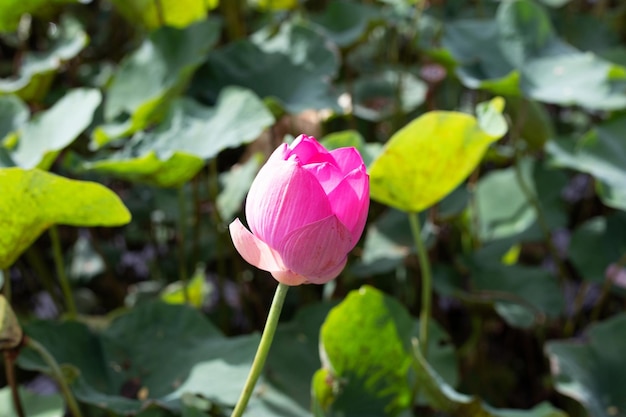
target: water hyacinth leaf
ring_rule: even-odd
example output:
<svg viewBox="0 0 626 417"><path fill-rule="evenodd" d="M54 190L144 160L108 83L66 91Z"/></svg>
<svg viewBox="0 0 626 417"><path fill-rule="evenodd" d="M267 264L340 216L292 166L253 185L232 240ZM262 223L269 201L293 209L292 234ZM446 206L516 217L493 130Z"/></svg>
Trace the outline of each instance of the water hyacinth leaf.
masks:
<svg viewBox="0 0 626 417"><path fill-rule="evenodd" d="M45 346L59 363L68 365L80 371L80 376L72 381L71 388L79 401L109 412L125 415L134 415L145 409L150 409L158 415L180 412L184 401L195 397L208 399L219 408L232 408L243 385L259 339L256 335L228 339L199 312L187 306L166 304L159 302L149 302L140 304L128 312L115 317L104 330L95 331L80 322L64 322L36 321L29 324L25 331ZM265 390L254 396L249 406L256 416L300 417L307 412L262 379ZM47 371L47 366L32 350L24 349L18 359L18 366L28 370ZM73 340L70 345L65 340Z"/></svg>
<svg viewBox="0 0 626 417"><path fill-rule="evenodd" d="M547 342L546 351L550 359L552 373L555 379L556 389L563 394L579 401L586 409L591 417L609 417L619 415L626 409L626 398L623 394L623 388L626 384L626 375L622 370L626 367L623 353L626 348L626 314L622 313L603 322L593 324L586 332L587 336L584 341L578 340Z"/></svg>
<svg viewBox="0 0 626 417"><path fill-rule="evenodd" d="M611 265L619 262L620 258L626 251L626 234L624 225L626 225L626 213L617 212L605 217L593 217L578 227L572 235L568 250L569 258L575 266L583 279L587 281L600 283L608 278L607 274Z"/></svg>
<svg viewBox="0 0 626 417"><path fill-rule="evenodd" d="M0 78L0 94L15 94L27 102L36 101L41 101L48 91L56 72L63 63L77 56L88 44L89 39L82 27L76 20L69 19L62 19L56 31L50 37L50 44L47 50L43 52L26 52L22 60L22 64L14 78ZM15 2L2 2L0 6ZM24 3L31 5L39 2L40 1Z"/></svg>
<svg viewBox="0 0 626 417"><path fill-rule="evenodd" d="M262 163L262 154L254 154L248 161L243 164L234 166L229 172L220 175L220 180L223 188L217 197L216 206L222 221L229 223L235 218L237 213L241 210L242 204L251 185Z"/></svg>
<svg viewBox="0 0 626 417"><path fill-rule="evenodd" d="M413 326L413 321L404 307L394 299L371 287L365 286L359 290L351 292L344 301L330 311L320 331L321 355L323 366L327 373L325 384L333 387L332 392L327 392L323 385L314 381L314 401L326 405L326 411L332 410L331 415L338 413L349 416L364 415L381 415L394 416L407 409L411 401L411 387L408 381L408 375L411 362L410 336Z"/></svg>
<svg viewBox="0 0 626 417"><path fill-rule="evenodd" d="M160 0L156 1L150 0L113 0L112 2L116 9L130 22L134 24L139 23L147 29L152 30L164 26L183 28L197 21L206 19L208 11L217 7L219 0Z"/></svg>
<svg viewBox="0 0 626 417"><path fill-rule="evenodd" d="M293 58L281 52L268 52L250 40L241 40L227 45L210 54L206 63L197 72L191 90L203 98L213 101L224 87L235 85L247 88L255 92L259 97L273 99L288 112L297 113L309 109L339 109L334 95L331 91L329 80L305 60L298 64L294 63Z"/></svg>
<svg viewBox="0 0 626 417"><path fill-rule="evenodd" d="M374 23L382 21L380 11L370 5L342 0L331 0L322 13L312 16L312 21L335 43L343 48L351 46L364 37L367 31Z"/></svg>
<svg viewBox="0 0 626 417"><path fill-rule="evenodd" d="M138 130L161 118L169 103L185 89L194 71L203 61L206 54L218 40L220 23L210 19L202 22L195 23L183 29L164 27L153 32L138 49L123 60L110 85L104 111L105 121L110 122L122 115L128 115L132 121L126 129L116 133L118 137ZM93 135L100 140L92 144L95 147L101 147L108 140L114 139L101 130L98 135Z"/></svg>
<svg viewBox="0 0 626 417"><path fill-rule="evenodd" d="M626 116L619 116L597 125L593 129L576 141L567 138L548 142L545 149L552 158L552 163L557 166L570 168L582 172L588 173L595 177L597 190L602 200L606 205L626 211L626 167L626 139L623 134L626 124Z"/></svg>
<svg viewBox="0 0 626 417"><path fill-rule="evenodd" d="M18 97L14 95L8 95L4 96L0 96L0 146L6 136L15 131L27 121L29 117L29 110L26 104Z"/></svg>
<svg viewBox="0 0 626 417"><path fill-rule="evenodd" d="M35 393L22 387L18 387L18 392L24 407L25 414L30 417L63 417L65 410L64 401L61 395L57 394L43 395ZM14 410L11 394L11 388L8 386L0 389L0 414L4 417L19 417Z"/></svg>
<svg viewBox="0 0 626 417"><path fill-rule="evenodd" d="M382 153L370 166L371 195L373 199L406 212L418 212L435 204L452 191L476 168L488 146L506 133L506 123L501 120L504 102L499 96L481 108L479 120L472 116L458 112L436 111L422 115L394 134L385 146Z"/></svg>
<svg viewBox="0 0 626 417"><path fill-rule="evenodd" d="M62 150L72 143L91 123L95 111L101 101L101 93L95 89L80 88L71 90L49 109L38 114L22 127L17 134L19 140L16 147L12 149L11 156L17 165L25 169L36 168L47 170L58 154Z"/></svg>
<svg viewBox="0 0 626 417"><path fill-rule="evenodd" d="M369 121L379 122L389 117L397 110L398 90L400 87L401 95L400 100L402 111L407 114L414 110L424 102L427 91L427 85L413 74L403 71L387 70L381 73L369 75L358 78L354 83L353 90L353 111L356 116Z"/></svg>
<svg viewBox="0 0 626 417"><path fill-rule="evenodd" d="M0 268L8 268L27 247L45 230L54 223L74 226L119 226L130 222L130 214L119 198L110 190L100 184L84 181L71 180L38 170L24 170L20 168L2 168L0 172L0 218L3 224L0 236Z"/></svg>
<svg viewBox="0 0 626 417"><path fill-rule="evenodd" d="M538 404L534 408L527 410L501 409L494 408L482 402L479 398L463 394L456 391L444 381L425 359L418 348L414 348L413 353L418 386L427 399L430 406L436 410L454 417L471 417L479 415L483 417L568 417L565 413L546 402Z"/></svg>

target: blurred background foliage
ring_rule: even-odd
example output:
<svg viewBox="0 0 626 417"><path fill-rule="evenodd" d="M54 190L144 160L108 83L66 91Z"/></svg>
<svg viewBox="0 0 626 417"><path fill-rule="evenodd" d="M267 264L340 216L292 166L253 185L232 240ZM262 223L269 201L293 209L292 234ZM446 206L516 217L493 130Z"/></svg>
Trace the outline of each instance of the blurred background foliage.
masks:
<svg viewBox="0 0 626 417"><path fill-rule="evenodd" d="M21 331L45 348L61 366L62 376L85 416L227 416L236 401L251 362L276 282L269 275L246 264L232 248L226 225L241 214L246 192L266 156L280 143L303 133L317 137L328 147L356 146L370 167L390 137L418 117L440 109L475 114L475 107L497 95L504 99L502 137L490 145L467 180L453 190L440 188L438 181L462 176L462 155L450 163L432 155L452 150L437 138L457 133L452 123L424 118L413 128L432 151L410 154L402 166L413 191L403 194L403 210L420 210L421 231L433 269L435 294L427 357L417 346L421 275L409 221L404 213L372 200L365 234L340 278L322 287L302 286L291 290L264 375L247 414L253 416L418 416L626 417L626 214L626 3L618 0L90 0L0 0L0 268L6 302L0 314L6 378L0 391L0 416L14 416L11 387L15 387L29 417L62 416L66 407L50 365L31 342L15 347ZM393 170L388 161L378 173Z"/></svg>

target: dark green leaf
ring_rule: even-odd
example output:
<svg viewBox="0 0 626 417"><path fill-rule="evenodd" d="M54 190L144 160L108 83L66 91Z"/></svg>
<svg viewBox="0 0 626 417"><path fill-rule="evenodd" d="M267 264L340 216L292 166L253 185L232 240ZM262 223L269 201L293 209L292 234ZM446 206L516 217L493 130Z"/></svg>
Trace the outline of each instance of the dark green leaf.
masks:
<svg viewBox="0 0 626 417"><path fill-rule="evenodd" d="M381 20L380 12L369 5L342 0L331 0L322 13L313 17L313 21L338 45L342 47L347 47L352 45L364 36L367 30L372 24Z"/></svg>
<svg viewBox="0 0 626 417"><path fill-rule="evenodd" d="M156 403L155 412L180 410L184 396L200 396L210 400L224 408L231 408L236 401L249 369L259 339L256 335L227 339L197 311L185 306L152 302L140 304L127 313L118 316L102 332L94 332L85 325L77 322L56 323L44 321L33 322L27 326L26 333L39 341L48 349L58 362L76 367L81 374L72 384L73 392L80 401L118 413L136 413L150 404ZM257 393L250 402L249 411L260 416L301 417L307 412L261 379ZM48 368L33 351L23 350L17 364L26 369L44 371Z"/></svg>
<svg viewBox="0 0 626 417"><path fill-rule="evenodd" d="M623 394L626 383L626 375L623 371L626 365L623 353L626 348L626 314L621 314L604 322L595 324L588 329L585 340L553 341L547 344L546 349L551 361L551 369L554 376L557 390L581 402L592 417L612 417L621 415L626 408L626 398Z"/></svg>
<svg viewBox="0 0 626 417"><path fill-rule="evenodd" d="M29 118L29 111L27 106L17 96L11 95L0 96L0 145L6 136L20 128Z"/></svg>
<svg viewBox="0 0 626 417"><path fill-rule="evenodd" d="M422 392L424 393L430 404L434 409L443 412L447 415L458 417L539 417L566 417L565 413L555 408L548 403L542 403L529 410L496 409L482 402L476 397L466 395L455 391L452 387L445 383L433 368L428 363L421 353L419 349L414 349L414 360L418 383Z"/></svg>
<svg viewBox="0 0 626 417"><path fill-rule="evenodd" d="M529 202L519 182L514 168L507 168L488 173L479 180L475 190L476 212L479 227L478 236L483 242L513 236L525 231L536 221L536 211ZM522 174L527 184L531 184L530 179L530 164L522 164ZM534 193L534 187L530 190Z"/></svg>
<svg viewBox="0 0 626 417"><path fill-rule="evenodd" d="M64 413L64 403L63 399L59 394L45 395L39 395L23 388L19 386L19 395L24 406L24 412L29 417L63 417ZM0 389L0 414L4 417L19 417L14 409L11 394L11 390L8 386Z"/></svg>
<svg viewBox="0 0 626 417"><path fill-rule="evenodd" d="M607 277L607 271L610 265L618 262L626 252L626 213L618 212L606 217L595 217L580 225L573 233L569 247L569 257L583 278L588 281L602 283Z"/></svg>
<svg viewBox="0 0 626 417"><path fill-rule="evenodd" d="M223 89L214 108L209 108L185 98L173 102L163 122L152 131L137 133L122 150L108 158L83 164L85 169L108 173L134 181L144 182L164 187L180 186L192 178L204 166L204 161L215 157L218 153L227 148L233 148L252 141L260 135L264 129L274 122L274 118L261 101L250 91L235 87Z"/></svg>
<svg viewBox="0 0 626 417"><path fill-rule="evenodd" d="M511 326L526 327L543 322L548 318L557 318L563 313L565 302L555 275L549 271L538 268L519 265L508 265L498 264L496 259L489 262L476 262L471 269L471 279L479 293L497 302L496 310Z"/></svg>
<svg viewBox="0 0 626 417"><path fill-rule="evenodd" d="M411 73L400 71L388 70L381 73L371 74L359 78L354 82L353 89L352 105L354 114L361 118L375 122L379 122L391 116L396 112L410 113L423 103L426 97L427 87L425 83ZM402 107L397 110L398 100Z"/></svg>
<svg viewBox="0 0 626 417"><path fill-rule="evenodd" d="M81 0L30 0L26 1L20 0L5 0L0 2L0 32L12 32L17 30L22 15L26 14L46 17L62 7L66 4L79 3Z"/></svg>
<svg viewBox="0 0 626 417"><path fill-rule="evenodd" d="M408 217L406 213L395 210L389 210L377 219L378 220L368 226L363 251L360 262L353 268L353 272L358 276L368 276L391 271L401 264L407 256L414 251L414 242L409 223Z"/></svg>
<svg viewBox="0 0 626 417"><path fill-rule="evenodd" d="M17 135L19 141L16 148L12 150L11 156L18 166L28 169L36 167L42 169L47 170L61 150L71 144L92 122L93 115L101 100L101 95L99 91L94 89L72 89L50 109L38 114L21 128Z"/></svg>
<svg viewBox="0 0 626 417"><path fill-rule="evenodd" d="M89 38L79 23L71 19L64 19L50 36L51 44L45 52L27 52L23 58L21 67L14 78L0 79L0 94L15 94L26 101L41 101L47 92L56 72L62 64L78 55L89 42ZM43 1L38 0L33 2L16 2L33 7ZM7 2L0 2L0 8L5 5L14 4L14 0ZM4 17L2 10L0 10L0 16Z"/></svg>
<svg viewBox="0 0 626 417"><path fill-rule="evenodd" d="M164 27L154 31L141 47L123 60L109 88L104 110L105 120L110 122L123 115L130 117L132 122L116 135L117 137L137 131L160 119L167 108L168 104L185 89L195 70L203 61L205 56L218 40L220 26L215 20L206 20L181 29ZM115 138L109 135L106 130L99 130L94 136L94 146L98 147Z"/></svg>
<svg viewBox="0 0 626 417"><path fill-rule="evenodd" d="M569 139L563 139L556 141L552 141L547 144L546 149L553 159L554 164L562 167L566 167L591 174L596 178L598 192L604 203L615 208L626 210L626 138L623 134L626 128L626 116L620 116L598 125L577 141Z"/></svg>
<svg viewBox="0 0 626 417"><path fill-rule="evenodd" d="M192 89L208 99L214 99L220 90L230 85L235 85L249 88L261 97L277 100L287 111L297 113L307 109L321 109L328 108L337 109L336 97L332 93L327 79L316 69L311 68L308 59L295 64L292 57L279 52L267 52L251 41L244 40L228 44L224 47L213 52L209 57L207 63L199 70Z"/></svg>
<svg viewBox="0 0 626 417"><path fill-rule="evenodd" d="M276 34L268 27L254 34L251 39L257 46L267 53L279 53L288 57L293 65L304 68L322 77L335 78L339 69L339 63L338 51L330 46L324 37L310 28L297 24L286 22L280 26L279 30Z"/></svg>
<svg viewBox="0 0 626 417"><path fill-rule="evenodd" d="M233 220L236 214L240 211L242 204L261 165L262 161L262 155L256 154L251 157L245 164L234 166L230 171L221 175L220 178L223 188L216 200L216 206L220 214L222 221L229 223Z"/></svg>

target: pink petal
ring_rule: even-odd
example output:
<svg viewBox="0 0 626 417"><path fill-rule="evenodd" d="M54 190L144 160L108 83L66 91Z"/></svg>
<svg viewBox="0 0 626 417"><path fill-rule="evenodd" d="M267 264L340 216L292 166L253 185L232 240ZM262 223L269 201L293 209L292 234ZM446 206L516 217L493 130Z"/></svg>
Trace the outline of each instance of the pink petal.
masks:
<svg viewBox="0 0 626 417"><path fill-rule="evenodd" d="M346 265L347 261L347 255L343 262L339 263L334 269L327 270L320 276L310 278L305 282L315 284L324 284L336 278L342 272Z"/></svg>
<svg viewBox="0 0 626 417"><path fill-rule="evenodd" d="M287 160L291 151L286 143L282 143L279 147L275 149L266 162L266 164L272 162L280 161L284 161Z"/></svg>
<svg viewBox="0 0 626 417"><path fill-rule="evenodd" d="M248 223L253 234L273 248L278 248L287 234L303 226L331 216L332 212L328 198L322 187L312 174L302 168L294 160L269 162L260 170L251 187L246 202L246 215Z"/></svg>
<svg viewBox="0 0 626 417"><path fill-rule="evenodd" d="M260 269L267 271L277 271L285 268L277 252L276 252L264 242L249 232L237 217L229 226L229 229L234 246L242 257L250 264Z"/></svg>
<svg viewBox="0 0 626 417"><path fill-rule="evenodd" d="M288 270L283 271L275 271L271 273L274 278L278 281L284 284L292 286L300 285L308 282L307 278Z"/></svg>
<svg viewBox="0 0 626 417"><path fill-rule="evenodd" d="M344 181L348 182L355 192L360 200L367 199L369 200L369 176L364 165L363 165L348 173L345 177Z"/></svg>
<svg viewBox="0 0 626 417"><path fill-rule="evenodd" d="M369 206L369 180L367 175L359 170L355 170L348 174L343 180L328 196L333 211L340 220L350 231L352 235L353 244L356 245L363 231L367 218Z"/></svg>
<svg viewBox="0 0 626 417"><path fill-rule="evenodd" d="M353 246L351 233L341 222L337 217L333 215L325 219L312 223L292 232L277 249L286 267L290 270L307 278L308 281L318 283L326 282L336 277L341 271L345 265L348 253Z"/></svg>
<svg viewBox="0 0 626 417"><path fill-rule="evenodd" d="M340 183L344 176L338 168L333 164L325 162L323 163L317 163L304 165L303 168L310 172L319 182L327 195Z"/></svg>
<svg viewBox="0 0 626 417"><path fill-rule="evenodd" d="M335 161L329 153L315 138L304 135L299 135L290 146L291 149L290 156L295 154L302 165L306 164L324 162L335 163Z"/></svg>
<svg viewBox="0 0 626 417"><path fill-rule="evenodd" d="M278 281L288 285L299 285L308 282L306 278L287 270L280 259L280 255L266 244L251 233L245 228L239 219L235 219L229 226L230 233L235 247L242 257L250 264L260 269L270 272Z"/></svg>
<svg viewBox="0 0 626 417"><path fill-rule="evenodd" d="M338 166L344 175L364 165L363 159L357 150L353 147L347 147L345 148L339 148L332 151L330 153L336 161Z"/></svg>

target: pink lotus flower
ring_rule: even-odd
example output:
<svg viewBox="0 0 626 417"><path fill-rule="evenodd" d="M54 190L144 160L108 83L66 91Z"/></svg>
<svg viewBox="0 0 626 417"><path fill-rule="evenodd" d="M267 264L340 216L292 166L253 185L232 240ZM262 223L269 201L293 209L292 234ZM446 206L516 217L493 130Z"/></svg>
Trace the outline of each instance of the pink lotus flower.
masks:
<svg viewBox="0 0 626 417"><path fill-rule="evenodd" d="M274 151L253 182L247 197L245 211L251 232L246 229L239 219L232 222L229 227L234 246L247 262L263 270L269 271L279 282L289 285L299 285L305 283L323 284L337 277L345 266L348 254L355 246L363 231L369 206L369 180L363 160L355 148L340 148L329 152L312 137L301 135L290 146L283 144Z"/></svg>

